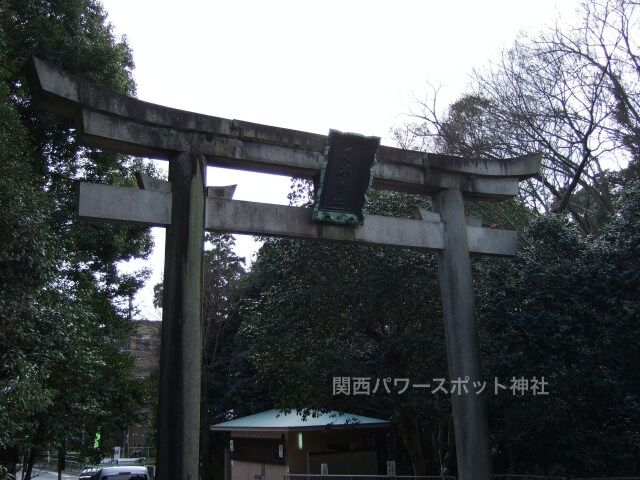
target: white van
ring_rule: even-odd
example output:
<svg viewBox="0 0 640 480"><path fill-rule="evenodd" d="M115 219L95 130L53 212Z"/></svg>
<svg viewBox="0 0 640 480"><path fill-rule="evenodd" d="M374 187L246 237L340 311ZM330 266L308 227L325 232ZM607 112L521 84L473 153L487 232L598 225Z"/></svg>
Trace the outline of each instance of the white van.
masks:
<svg viewBox="0 0 640 480"><path fill-rule="evenodd" d="M96 475L91 477L92 479L99 480L105 479L118 480L149 480L149 477L147 467L131 465L129 466L113 466L100 468Z"/></svg>

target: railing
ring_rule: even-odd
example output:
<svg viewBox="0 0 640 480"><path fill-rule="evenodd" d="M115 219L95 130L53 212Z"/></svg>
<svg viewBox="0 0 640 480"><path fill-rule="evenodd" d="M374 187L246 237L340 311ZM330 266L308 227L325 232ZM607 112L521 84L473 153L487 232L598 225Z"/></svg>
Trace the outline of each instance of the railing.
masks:
<svg viewBox="0 0 640 480"><path fill-rule="evenodd" d="M284 480L427 480L431 479L448 480L457 480L457 476L404 476L398 475L394 476L378 475L333 475L311 474L284 474ZM638 476L630 477L564 477L560 476L528 475L502 474L494 474L493 480L640 480Z"/></svg>
<svg viewBox="0 0 640 480"><path fill-rule="evenodd" d="M129 451L127 452L127 456L131 458L140 457L144 457L148 459L155 458L155 447L143 446L137 446L133 447L129 447Z"/></svg>
<svg viewBox="0 0 640 480"><path fill-rule="evenodd" d="M555 476L526 475L504 474L497 474L493 476L495 480L567 480L567 477Z"/></svg>
<svg viewBox="0 0 640 480"><path fill-rule="evenodd" d="M284 480L432 480L436 479L441 480L457 480L456 476L410 476L396 475L392 476L382 475L333 475L311 474L284 474Z"/></svg>
<svg viewBox="0 0 640 480"><path fill-rule="evenodd" d="M36 461L35 465L41 468L53 471L57 471L57 458L51 457L50 459L46 459L46 458ZM78 461L66 459L65 462L65 471L74 472L80 472L84 468L84 464Z"/></svg>
<svg viewBox="0 0 640 480"><path fill-rule="evenodd" d="M428 476L396 475L394 476L380 475L333 475L311 474L284 474L284 480L457 480L457 476L448 476L444 475ZM629 477L573 477L526 475L503 474L494 474L493 480L640 480L639 476ZM39 468L55 471L57 468L57 459L51 456L50 460L42 459L36 463ZM70 472L79 472L84 468L84 464L74 460L65 460L65 471ZM155 474L155 467L147 465L151 475Z"/></svg>
<svg viewBox="0 0 640 480"><path fill-rule="evenodd" d="M155 476L155 465L149 465L148 459L141 458L139 459L123 459L123 463L114 461L106 462L99 465L103 467L119 465L136 465L145 466L149 472L150 477L152 480ZM42 458L35 462L34 468L56 472L58 467L57 458L53 457ZM65 460L65 466L64 471L70 473L79 473L88 466L85 462L81 462L74 460ZM18 469L19 471L21 466L20 465Z"/></svg>

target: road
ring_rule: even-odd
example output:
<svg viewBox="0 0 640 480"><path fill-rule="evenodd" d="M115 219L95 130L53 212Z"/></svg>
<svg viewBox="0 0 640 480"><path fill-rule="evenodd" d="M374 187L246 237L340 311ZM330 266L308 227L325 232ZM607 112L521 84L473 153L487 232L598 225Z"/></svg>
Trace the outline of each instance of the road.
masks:
<svg viewBox="0 0 640 480"><path fill-rule="evenodd" d="M58 477L57 472L53 471L39 469L35 466L32 475L32 479L45 480L57 480ZM79 475L78 472L72 474L63 472L62 475L62 480L77 480ZM21 478L19 472L17 478Z"/></svg>

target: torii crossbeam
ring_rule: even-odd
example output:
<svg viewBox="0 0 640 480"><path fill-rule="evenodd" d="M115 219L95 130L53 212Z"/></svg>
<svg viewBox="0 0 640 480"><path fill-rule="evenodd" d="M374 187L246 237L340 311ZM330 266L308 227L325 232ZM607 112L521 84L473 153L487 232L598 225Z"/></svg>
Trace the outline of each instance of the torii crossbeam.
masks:
<svg viewBox="0 0 640 480"><path fill-rule="evenodd" d="M312 222L310 209L237 201L206 193L206 165L318 179L322 167L327 136L192 113L156 105L118 94L68 74L39 59L31 59L29 82L34 99L42 108L74 121L80 143L112 151L169 160L169 182L159 182L139 176L140 189L81 183L79 190L79 216L88 219L162 226L167 227L160 370L160 393L158 419L157 478L161 480L198 479L202 298L202 266L204 231L243 233L430 250L437 251L446 336L449 376L451 380L468 378L470 382L481 380L476 321L474 315L469 253L509 256L518 251L516 232L482 228L475 219L465 218L463 200L502 200L518 195L519 182L539 173L540 155L498 160L460 158L380 146L372 171L374 188L429 195L433 199L434 212L419 209L414 220L367 215L364 225L336 225ZM484 396L475 395L452 395L459 479L488 479L492 476Z"/></svg>

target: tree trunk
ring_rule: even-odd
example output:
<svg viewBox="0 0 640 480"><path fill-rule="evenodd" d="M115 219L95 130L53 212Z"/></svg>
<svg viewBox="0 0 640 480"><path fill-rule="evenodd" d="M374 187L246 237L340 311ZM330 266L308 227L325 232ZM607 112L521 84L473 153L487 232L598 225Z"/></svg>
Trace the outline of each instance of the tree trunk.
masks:
<svg viewBox="0 0 640 480"><path fill-rule="evenodd" d="M515 451L515 447L511 446L506 448L508 449L507 450L509 462L509 466L508 473L511 474L516 474L518 470L518 468L517 455Z"/></svg>
<svg viewBox="0 0 640 480"><path fill-rule="evenodd" d="M413 412L405 409L401 409L400 414L399 426L405 445L409 452L415 477L416 476L422 476L426 475L426 471L419 430L418 426L417 415Z"/></svg>
<svg viewBox="0 0 640 480"><path fill-rule="evenodd" d="M31 480L32 476L33 468L36 458L38 454L37 450L35 448L31 448L29 451L26 463L24 475L23 476L24 480Z"/></svg>
<svg viewBox="0 0 640 480"><path fill-rule="evenodd" d="M427 434L421 438L423 438L424 444L422 449L423 453L426 452L425 465L425 471L433 473L435 466L434 452L433 437L433 422L430 422L425 425L426 426Z"/></svg>
<svg viewBox="0 0 640 480"><path fill-rule="evenodd" d="M453 418L451 414L441 418L439 428L439 447L440 475L451 475L451 467L454 456L454 449L455 445L453 425Z"/></svg>
<svg viewBox="0 0 640 480"><path fill-rule="evenodd" d="M66 465L66 452L64 448L60 448L58 451L57 469L58 479L58 480L62 480L62 471L65 469Z"/></svg>

